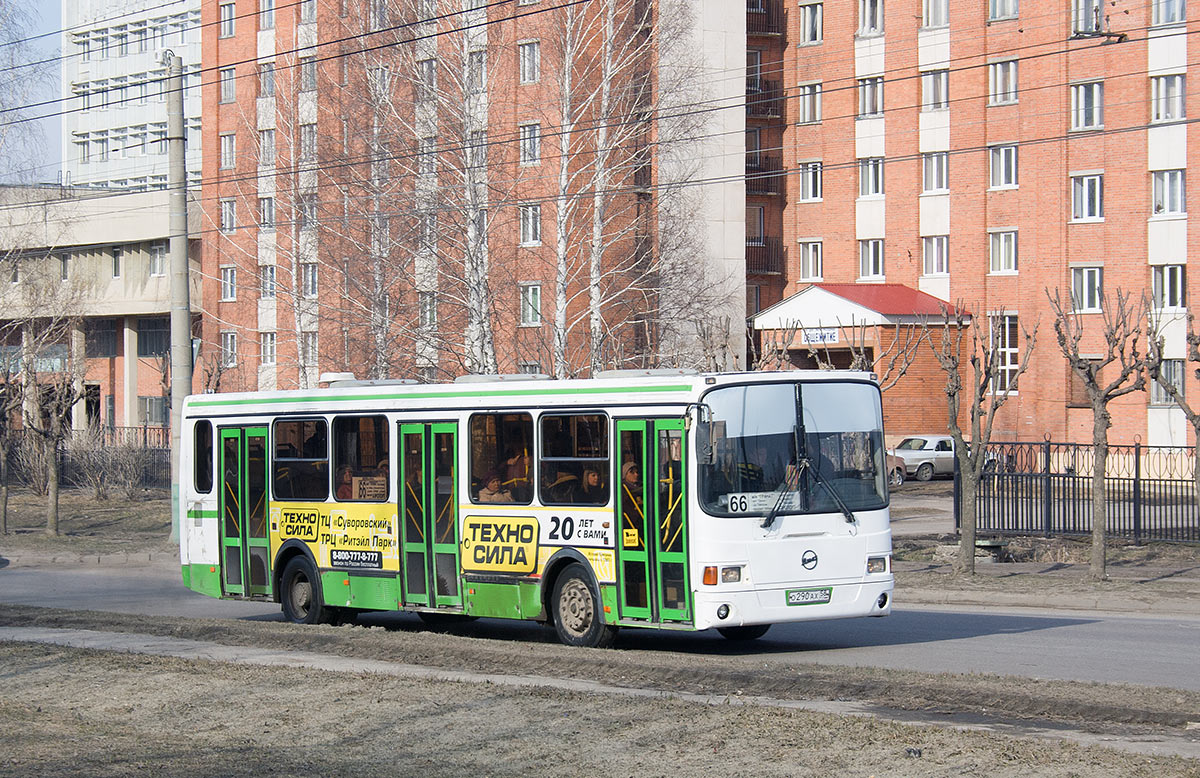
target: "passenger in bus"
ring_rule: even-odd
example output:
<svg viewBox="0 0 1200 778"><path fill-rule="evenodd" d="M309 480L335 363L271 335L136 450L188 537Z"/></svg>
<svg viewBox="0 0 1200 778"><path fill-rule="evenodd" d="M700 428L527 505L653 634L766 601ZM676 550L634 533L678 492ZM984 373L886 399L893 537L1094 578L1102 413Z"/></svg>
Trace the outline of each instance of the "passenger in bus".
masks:
<svg viewBox="0 0 1200 778"><path fill-rule="evenodd" d="M582 486L578 495L579 502L590 504L603 504L607 502L607 490L602 483L599 470L594 468L585 468Z"/></svg>
<svg viewBox="0 0 1200 778"><path fill-rule="evenodd" d="M349 500L353 498L352 475L351 468L347 466L343 466L337 471L336 492L336 498L339 500Z"/></svg>
<svg viewBox="0 0 1200 778"><path fill-rule="evenodd" d="M568 504L580 502L579 493L581 484L578 475L570 469L562 468L558 472L554 481L549 484L547 491L548 501L560 504Z"/></svg>
<svg viewBox="0 0 1200 778"><path fill-rule="evenodd" d="M622 467L622 487L627 493L627 498L632 499L640 504L642 500L642 486L639 465L632 462L627 462Z"/></svg>
<svg viewBox="0 0 1200 778"><path fill-rule="evenodd" d="M513 500L511 493L502 489L501 475L497 471L492 471L485 475L482 481L483 485L480 489L478 499L479 503L511 503Z"/></svg>
<svg viewBox="0 0 1200 778"><path fill-rule="evenodd" d="M519 451L514 447L510 447L506 450L504 459L505 475L503 482L503 486L510 491L515 501L520 502L529 502L532 496L531 465L531 458L525 448Z"/></svg>

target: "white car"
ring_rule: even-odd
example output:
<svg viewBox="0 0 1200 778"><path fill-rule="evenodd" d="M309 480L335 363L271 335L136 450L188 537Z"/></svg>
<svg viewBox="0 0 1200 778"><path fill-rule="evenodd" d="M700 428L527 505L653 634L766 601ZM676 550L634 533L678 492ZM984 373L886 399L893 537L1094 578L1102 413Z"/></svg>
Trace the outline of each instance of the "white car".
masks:
<svg viewBox="0 0 1200 778"><path fill-rule="evenodd" d="M906 473L920 481L928 481L935 475L952 475L954 468L954 441L952 437L943 435L922 435L905 438L894 450L894 454L904 461Z"/></svg>

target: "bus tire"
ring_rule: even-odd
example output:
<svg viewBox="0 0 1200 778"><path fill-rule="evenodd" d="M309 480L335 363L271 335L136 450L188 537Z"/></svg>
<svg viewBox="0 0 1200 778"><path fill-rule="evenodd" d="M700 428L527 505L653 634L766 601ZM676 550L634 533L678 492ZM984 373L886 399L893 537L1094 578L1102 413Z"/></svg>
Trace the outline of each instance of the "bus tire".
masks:
<svg viewBox="0 0 1200 778"><path fill-rule="evenodd" d="M617 627L604 624L601 613L601 601L598 589L587 570L580 563L572 563L566 567L556 579L553 589L551 605L555 630L560 641L567 645L589 647L609 647L614 643Z"/></svg>
<svg viewBox="0 0 1200 778"><path fill-rule="evenodd" d="M732 641L749 641L758 639L765 635L771 627L768 623L763 625L749 625L718 628L718 632L725 638Z"/></svg>
<svg viewBox="0 0 1200 778"><path fill-rule="evenodd" d="M318 624L331 615L325 607L321 595L319 578L311 562L303 554L292 558L285 567L281 580L281 600L283 615L289 621L299 624Z"/></svg>

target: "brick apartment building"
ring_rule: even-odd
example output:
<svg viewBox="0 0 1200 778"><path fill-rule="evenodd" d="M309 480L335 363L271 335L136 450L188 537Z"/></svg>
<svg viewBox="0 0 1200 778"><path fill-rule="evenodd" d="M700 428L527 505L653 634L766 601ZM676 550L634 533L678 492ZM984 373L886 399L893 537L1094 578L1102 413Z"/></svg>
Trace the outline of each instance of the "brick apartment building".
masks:
<svg viewBox="0 0 1200 778"><path fill-rule="evenodd" d="M1187 91L1189 39L1197 24L1185 18L1183 0L1060 0L1037 4L1012 0L860 0L844 3L798 0L785 6L785 46L770 42L750 57L750 73L783 84L782 140L776 147L772 129L748 142L748 162L778 153L788 174L779 207L765 207L763 245L787 247L782 265L747 263L750 310L766 308L813 284L899 284L985 315L1014 365L1019 342L1010 342L1021 327L1039 327L1032 365L997 421L997 439L1091 439L1091 414L1057 346L1047 289L1084 314L1084 351L1100 354L1101 295L1144 291L1165 335L1167 369L1184 382L1187 397L1200 390L1185 369L1189 236L1186 190L1196 104ZM1189 434L1182 413L1156 388L1115 401L1112 441L1185 445ZM939 416L913 411L942 390L936 371L921 369L885 396L890 434L937 431L944 423ZM748 223L759 199L748 192Z"/></svg>
<svg viewBox="0 0 1200 778"><path fill-rule="evenodd" d="M204 342L216 348L215 386L222 390L313 386L322 372L351 370L360 377L444 380L466 372L542 372L565 377L611 367L743 364L745 86L741 59L746 33L740 8L732 25L716 0L670 4L625 0L609 4L562 5L543 0L460 4L374 0L205 0L202 5L203 59Z"/></svg>

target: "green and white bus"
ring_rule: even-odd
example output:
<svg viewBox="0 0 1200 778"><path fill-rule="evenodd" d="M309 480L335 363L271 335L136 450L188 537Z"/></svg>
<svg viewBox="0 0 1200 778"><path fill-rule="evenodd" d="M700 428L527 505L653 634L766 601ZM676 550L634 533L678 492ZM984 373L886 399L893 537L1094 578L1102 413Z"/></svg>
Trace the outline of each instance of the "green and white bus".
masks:
<svg viewBox="0 0 1200 778"><path fill-rule="evenodd" d="M299 623L338 622L364 611L409 611L433 621L446 615L533 620L553 625L563 643L608 646L620 627L718 631L729 639L756 639L777 623L889 614L893 585L890 526L880 395L874 376L860 372L812 371L701 374L622 371L585 380L541 380L527 376L469 376L449 384L354 380L347 374L323 375L324 389L195 395L185 399L181 453L180 541L183 582L214 598L279 601L286 619Z"/></svg>

